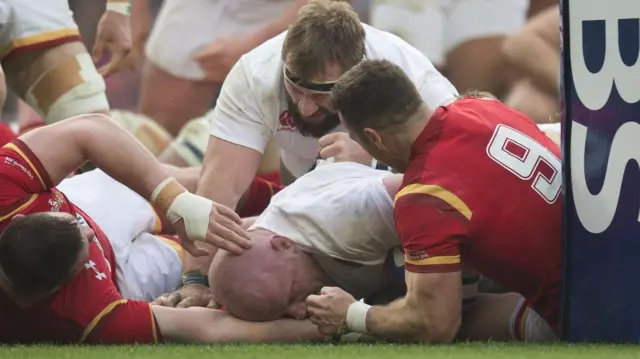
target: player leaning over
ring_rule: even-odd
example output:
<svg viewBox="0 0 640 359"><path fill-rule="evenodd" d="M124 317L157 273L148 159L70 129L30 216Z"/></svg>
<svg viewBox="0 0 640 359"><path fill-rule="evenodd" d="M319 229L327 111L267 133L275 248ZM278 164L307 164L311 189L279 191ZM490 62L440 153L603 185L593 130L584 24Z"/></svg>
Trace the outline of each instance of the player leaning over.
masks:
<svg viewBox="0 0 640 359"><path fill-rule="evenodd" d="M172 308L151 307L147 302L125 300L120 295L116 284L114 271L117 265L112 248L104 233L91 218L67 199L55 186L70 173L89 160L115 179L151 201L173 224L184 247L195 255L199 255L192 241L201 240L237 253L251 246L239 224L240 218L230 209L190 193L169 176L153 156L111 119L100 114L78 116L28 133L0 149L0 342L34 342L41 341L70 343L85 342L123 343L128 342L153 342L160 339L181 339L189 332L188 321L206 314L189 312L174 312Z"/></svg>
<svg viewBox="0 0 640 359"><path fill-rule="evenodd" d="M376 158L404 172L403 186L394 199L396 227L405 251L407 295L387 306L368 307L338 288L324 288L319 296L308 297L309 313L321 332L329 333L346 329L401 341L449 342L454 339L461 322L460 260L510 291L520 293L527 301L518 315L526 315L529 309L535 310L557 334L560 304L561 220L561 166L559 147L540 130L532 120L495 100L480 98L463 98L443 107L433 108L424 103L415 87L399 67L387 61L365 60L342 77L335 87L332 104L352 137Z"/></svg>
<svg viewBox="0 0 640 359"><path fill-rule="evenodd" d="M328 109L328 101L331 88L340 75L366 57L388 59L402 67L419 89L421 98L431 106L435 107L453 100L457 93L449 81L437 72L429 60L417 50L393 35L362 24L351 7L345 2L325 0L312 0L302 7L295 22L288 31L266 42L242 57L231 70L224 83L216 107L210 114L212 127L197 193L234 209L256 174L264 149L270 139L275 138L282 150L281 157L285 169L295 177L300 177L315 165L319 153L323 158L346 156L345 145L351 150L355 144L357 154L367 158L359 161L371 163L371 157L345 135L337 116ZM186 255L185 271L198 275L204 285L209 263L198 263ZM188 285L184 289L180 297L185 298L209 291L205 286ZM199 296L204 299L198 302L206 304L205 296Z"/></svg>

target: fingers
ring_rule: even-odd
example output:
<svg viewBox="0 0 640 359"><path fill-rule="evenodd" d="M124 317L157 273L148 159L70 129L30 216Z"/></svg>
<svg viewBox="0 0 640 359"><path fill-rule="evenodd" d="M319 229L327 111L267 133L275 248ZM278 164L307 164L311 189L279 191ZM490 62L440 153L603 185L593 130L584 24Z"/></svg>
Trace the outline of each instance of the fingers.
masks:
<svg viewBox="0 0 640 359"><path fill-rule="evenodd" d="M220 307L219 303L212 297L209 301L209 302L206 307L210 309L219 309Z"/></svg>
<svg viewBox="0 0 640 359"><path fill-rule="evenodd" d="M242 224L242 220L241 218L236 212L229 208L223 205L214 202L214 206L218 213L223 216L229 219L238 224Z"/></svg>
<svg viewBox="0 0 640 359"><path fill-rule="evenodd" d="M339 137L340 133L338 131L337 133L333 133L325 135L320 138L318 142L319 147L322 148L330 145L334 143Z"/></svg>
<svg viewBox="0 0 640 359"><path fill-rule="evenodd" d="M326 286L321 288L320 293L322 295L327 294L335 290L337 288L335 287L328 287Z"/></svg>
<svg viewBox="0 0 640 359"><path fill-rule="evenodd" d="M119 71L122 64L124 58L128 53L128 51L118 45L114 45L111 50L112 56L110 62L99 70L100 74L104 77L107 77Z"/></svg>
<svg viewBox="0 0 640 359"><path fill-rule="evenodd" d="M95 42L94 46L92 50L92 58L94 62L96 62L100 61L103 55L103 54L105 43L100 37L98 37Z"/></svg>
<svg viewBox="0 0 640 359"><path fill-rule="evenodd" d="M242 248L248 249L251 248L251 244L248 233L243 229L234 224L217 222L213 224L213 230L210 232L211 236L207 235L207 241L211 241L209 240L220 242L218 243L211 243L217 245L221 245L225 242L230 242Z"/></svg>
<svg viewBox="0 0 640 359"><path fill-rule="evenodd" d="M242 247L219 236L215 235L209 234L207 238L207 242L216 247L227 251L234 254L239 255L243 253L245 249Z"/></svg>
<svg viewBox="0 0 640 359"><path fill-rule="evenodd" d="M149 304L153 305L164 306L169 306L168 303L168 298L170 294L169 293L165 293L161 295Z"/></svg>
<svg viewBox="0 0 640 359"><path fill-rule="evenodd" d="M342 152L343 146L339 143L334 143L324 147L322 147L319 152L319 157L325 159L336 156Z"/></svg>
<svg viewBox="0 0 640 359"><path fill-rule="evenodd" d="M196 244L187 238L185 240L182 235L180 237L179 235L181 245L186 251L194 257L199 257L206 256L210 254L209 252L196 246ZM185 237L187 236L183 234Z"/></svg>
<svg viewBox="0 0 640 359"><path fill-rule="evenodd" d="M175 307L178 308L183 308L196 307L201 306L209 302L205 302L198 296L191 296L181 300Z"/></svg>
<svg viewBox="0 0 640 359"><path fill-rule="evenodd" d="M308 307L308 309L310 312L312 308L321 308L320 302L322 298L322 296L320 295L309 295L305 301Z"/></svg>

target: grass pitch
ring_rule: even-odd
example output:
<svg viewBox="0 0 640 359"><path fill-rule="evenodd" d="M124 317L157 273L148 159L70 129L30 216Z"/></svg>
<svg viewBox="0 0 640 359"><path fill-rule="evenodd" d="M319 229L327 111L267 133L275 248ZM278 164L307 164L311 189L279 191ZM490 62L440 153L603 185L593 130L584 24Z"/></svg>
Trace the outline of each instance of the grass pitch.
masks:
<svg viewBox="0 0 640 359"><path fill-rule="evenodd" d="M475 358L507 359L562 358L589 359L640 358L640 346L626 345L602 345L558 344L548 345L487 343L440 345L436 346L364 344L344 345L229 345L207 346L178 345L142 346L115 346L111 347L91 346L78 347L68 346L10 346L0 347L0 358L23 359L49 358L62 359L111 359L122 358L151 359L170 359L183 358L191 359L208 358L229 359L252 358L296 359L319 358L344 359L390 359Z"/></svg>

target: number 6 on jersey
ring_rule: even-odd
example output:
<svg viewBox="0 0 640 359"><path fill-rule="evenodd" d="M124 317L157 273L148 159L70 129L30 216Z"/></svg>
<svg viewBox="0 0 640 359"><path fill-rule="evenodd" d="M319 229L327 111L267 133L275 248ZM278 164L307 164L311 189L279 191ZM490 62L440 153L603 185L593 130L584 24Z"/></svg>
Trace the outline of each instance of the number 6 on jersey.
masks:
<svg viewBox="0 0 640 359"><path fill-rule="evenodd" d="M487 155L493 160L522 180L528 180L534 177L531 187L549 204L554 203L559 196L562 187L561 162L554 154L538 142L524 134L510 127L503 125L498 125L486 149Z"/></svg>

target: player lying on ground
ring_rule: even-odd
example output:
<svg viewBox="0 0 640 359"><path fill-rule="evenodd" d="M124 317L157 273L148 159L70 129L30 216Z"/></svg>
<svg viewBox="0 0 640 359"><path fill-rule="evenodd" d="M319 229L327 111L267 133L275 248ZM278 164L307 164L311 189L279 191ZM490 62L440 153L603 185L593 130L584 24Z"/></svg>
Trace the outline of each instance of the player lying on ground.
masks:
<svg viewBox="0 0 640 359"><path fill-rule="evenodd" d="M213 341L233 338L233 332L215 332L213 323L227 315L204 309L182 311L171 308L151 307L146 302L126 300L119 294L113 271L118 266L111 246L105 234L87 214L73 204L54 186L84 162L89 160L151 202L172 221L184 243L206 239L237 252L250 244L236 222L240 220L231 210L189 193L169 177L153 156L108 117L96 114L80 116L30 132L0 150L0 201L2 212L0 226L0 317L0 339L4 342L112 343L151 342L161 340ZM253 340L289 340L318 336L305 323L283 322L265 326L243 327L242 332L256 330ZM232 319L215 322L234 326Z"/></svg>
<svg viewBox="0 0 640 359"><path fill-rule="evenodd" d="M407 296L388 305L369 307L338 288L324 288L320 295L307 299L312 320L323 334L349 330L400 341L451 342L459 330L461 321L461 260L508 290L520 293L527 301L522 311L532 308L543 317L557 335L561 293L560 281L562 204L559 198L562 185L559 148L529 118L495 100L480 98L460 99L449 105L434 109L423 102L416 88L400 68L386 60L365 60L342 77L334 88L332 103L351 136L376 158L404 172L402 188L394 199L396 227L406 254Z"/></svg>
<svg viewBox="0 0 640 359"><path fill-rule="evenodd" d="M205 306L213 300L207 286L209 280L216 299L229 312L244 319L258 321L271 320L285 316L302 319L307 317L306 297L326 285L338 285L357 296L367 298L374 302L385 302L404 294L404 256L397 250L400 243L394 228L392 197L397 193L403 176L351 162L321 164L315 169L275 195L267 209L251 226L252 248L239 257L223 252L216 253L208 278L202 278L201 285L189 284L184 290L156 299L157 304L172 306L181 303ZM538 316L534 313L529 317L510 321L522 297L512 294L487 298L481 296L479 302L466 308L467 315L473 318L461 334L464 339L477 339L512 340L511 327L531 322ZM471 303L475 297L478 278L471 273L463 279L465 302ZM541 339L539 329L527 327L528 338L532 340ZM200 294L194 295L199 287Z"/></svg>

